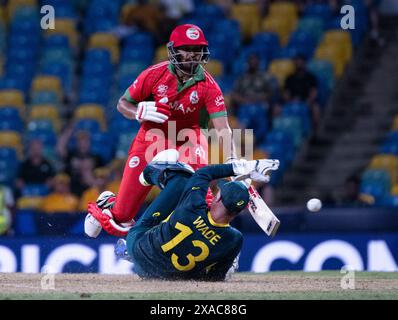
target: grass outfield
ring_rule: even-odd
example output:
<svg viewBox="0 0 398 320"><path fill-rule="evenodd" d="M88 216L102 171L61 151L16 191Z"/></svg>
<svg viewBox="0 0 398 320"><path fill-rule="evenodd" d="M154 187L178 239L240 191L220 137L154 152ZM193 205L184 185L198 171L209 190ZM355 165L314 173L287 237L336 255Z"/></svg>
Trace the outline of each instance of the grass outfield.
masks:
<svg viewBox="0 0 398 320"><path fill-rule="evenodd" d="M203 282L186 282L148 281L139 279L135 276L84 274L56 274L55 279L55 290L42 290L40 286L42 274L0 274L0 299L103 299L112 300L116 299L153 300L235 300L257 299L264 300L304 299L308 300L331 299L335 300L378 299L398 300L398 273L360 272L355 272L355 289L341 289L341 280L344 275L337 271L326 271L317 273L294 272L273 272L264 274L244 273L236 273L230 281L213 283Z"/></svg>

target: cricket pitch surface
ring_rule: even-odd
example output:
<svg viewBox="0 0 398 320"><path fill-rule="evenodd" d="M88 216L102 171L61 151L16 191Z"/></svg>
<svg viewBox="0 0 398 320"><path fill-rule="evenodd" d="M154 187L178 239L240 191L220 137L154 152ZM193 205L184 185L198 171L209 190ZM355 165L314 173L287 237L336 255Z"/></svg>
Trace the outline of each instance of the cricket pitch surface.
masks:
<svg viewBox="0 0 398 320"><path fill-rule="evenodd" d="M311 300L316 299L350 300L355 299L389 299L398 300L398 272L355 272L350 279L344 278L348 274L343 274L338 271L306 272L291 271L287 272L251 273L235 273L229 281L221 282L158 281L143 280L134 275L74 274L55 274L52 282L43 280L46 274L0 273L0 299L41 299L93 299L122 300L126 299L143 300L205 300L258 299L262 300L301 299Z"/></svg>

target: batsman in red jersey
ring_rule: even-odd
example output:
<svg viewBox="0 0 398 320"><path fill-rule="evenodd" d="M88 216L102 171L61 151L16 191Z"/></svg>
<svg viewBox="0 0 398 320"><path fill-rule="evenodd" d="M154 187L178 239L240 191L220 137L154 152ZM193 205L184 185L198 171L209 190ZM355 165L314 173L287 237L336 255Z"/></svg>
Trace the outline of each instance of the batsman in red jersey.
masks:
<svg viewBox="0 0 398 320"><path fill-rule="evenodd" d="M117 109L127 118L141 123L140 129L130 147L120 187L117 196L105 191L98 199L96 205L89 205L89 213L86 218L85 229L87 234L93 236L89 229L94 226L102 227L105 231L116 236L124 236L132 225L133 219L150 191L150 187L142 185L139 181L140 174L154 155L163 149L176 148L181 155L180 161L190 164L195 170L208 164L207 157L208 151L207 138L201 132L201 128L206 128L210 119L219 137L226 132L232 142L232 132L228 124L226 108L223 95L218 85L209 73L202 67L208 62L209 56L208 43L201 29L197 26L190 24L184 24L176 27L171 34L167 47L169 60L150 67L143 71L127 90L118 102ZM234 145L231 143L230 153L225 155L227 159L236 158ZM184 129L190 129L188 134L184 136Z"/></svg>

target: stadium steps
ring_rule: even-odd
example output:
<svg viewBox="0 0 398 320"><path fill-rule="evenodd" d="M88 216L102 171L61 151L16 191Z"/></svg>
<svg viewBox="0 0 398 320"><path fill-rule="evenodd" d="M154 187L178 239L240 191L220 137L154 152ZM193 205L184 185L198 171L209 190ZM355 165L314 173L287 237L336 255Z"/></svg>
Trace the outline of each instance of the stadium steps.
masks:
<svg viewBox="0 0 398 320"><path fill-rule="evenodd" d="M344 76L337 84L323 116L320 131L316 139L311 139L305 143L296 157L292 166L285 174L280 185L275 189L275 205L301 205L311 197L319 197L325 200L334 199L344 186L344 181L353 174L361 172L367 165L371 156L375 154L391 125L393 114L397 112L398 107L395 103L398 93L395 87L398 79L398 67L395 63L398 55L397 33L398 29L398 17L384 19L382 32L387 44L383 47L379 47L370 41L366 41L358 50L350 63Z"/></svg>

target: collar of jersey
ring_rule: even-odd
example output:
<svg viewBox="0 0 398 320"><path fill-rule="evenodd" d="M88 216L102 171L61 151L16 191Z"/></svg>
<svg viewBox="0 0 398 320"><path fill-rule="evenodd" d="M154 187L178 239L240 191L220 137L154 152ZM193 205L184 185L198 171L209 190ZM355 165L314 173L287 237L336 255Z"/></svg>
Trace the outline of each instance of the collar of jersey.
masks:
<svg viewBox="0 0 398 320"><path fill-rule="evenodd" d="M178 82L178 92L179 92L189 87L193 86L197 82L205 80L205 77L203 68L200 64L199 67L195 74L188 80L182 85ZM173 75L177 76L175 69L175 67L170 63L169 62L168 69Z"/></svg>
<svg viewBox="0 0 398 320"><path fill-rule="evenodd" d="M208 219L211 225L212 225L216 227L227 227L230 225L228 224L216 223L212 218L209 210L208 212Z"/></svg>

